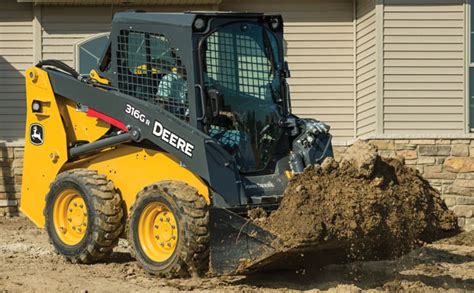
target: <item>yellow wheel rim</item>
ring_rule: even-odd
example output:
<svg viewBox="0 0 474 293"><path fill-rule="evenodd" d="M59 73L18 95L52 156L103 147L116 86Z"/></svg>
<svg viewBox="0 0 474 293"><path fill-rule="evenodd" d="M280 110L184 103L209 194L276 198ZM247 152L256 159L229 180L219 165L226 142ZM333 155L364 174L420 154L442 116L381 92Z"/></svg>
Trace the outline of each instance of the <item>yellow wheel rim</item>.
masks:
<svg viewBox="0 0 474 293"><path fill-rule="evenodd" d="M143 251L148 258L155 262L164 262L172 256L176 248L178 239L178 231L176 218L169 208L161 202L152 202L147 205L140 216L138 224L138 236L140 245Z"/></svg>
<svg viewBox="0 0 474 293"><path fill-rule="evenodd" d="M73 246L79 243L84 238L87 228L87 208L83 198L78 191L72 188L67 188L59 193L54 204L53 215L54 228L59 238L64 244Z"/></svg>

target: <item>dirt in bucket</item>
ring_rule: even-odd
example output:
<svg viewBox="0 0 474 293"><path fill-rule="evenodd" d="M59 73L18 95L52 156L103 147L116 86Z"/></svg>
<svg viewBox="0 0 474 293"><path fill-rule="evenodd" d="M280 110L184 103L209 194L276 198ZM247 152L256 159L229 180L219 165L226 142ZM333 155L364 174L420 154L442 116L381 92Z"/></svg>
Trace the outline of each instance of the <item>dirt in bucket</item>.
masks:
<svg viewBox="0 0 474 293"><path fill-rule="evenodd" d="M426 242L430 242L455 234L458 230L457 220L453 212L449 210L436 190L415 170L404 165L402 160L385 158L379 156L375 147L359 140L347 150L339 163L332 158L326 159L322 164L309 167L302 173L292 178L279 208L267 216L263 211L251 211L249 216L260 225L277 235L284 241L285 246L292 247L307 243L314 245L329 243L339 243L351 259L377 259L397 257Z"/></svg>

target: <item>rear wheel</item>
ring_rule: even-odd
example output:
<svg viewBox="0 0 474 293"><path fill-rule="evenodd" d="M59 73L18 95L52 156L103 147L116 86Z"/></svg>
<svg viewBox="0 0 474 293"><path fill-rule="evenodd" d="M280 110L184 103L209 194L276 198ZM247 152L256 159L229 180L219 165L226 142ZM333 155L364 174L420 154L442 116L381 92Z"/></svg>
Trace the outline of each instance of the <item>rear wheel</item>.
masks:
<svg viewBox="0 0 474 293"><path fill-rule="evenodd" d="M208 271L209 251L209 234L208 223L209 219L207 203L198 193L196 189L182 182L167 181L148 186L138 194L136 202L133 204L127 226L127 234L133 249L132 254L144 269L150 273L169 278L195 276L204 275Z"/></svg>
<svg viewBox="0 0 474 293"><path fill-rule="evenodd" d="M98 174L96 170L82 169L74 169L60 174L51 185L46 201L44 213L46 221L46 227L50 240L57 251L71 261L81 263L91 263L102 259L112 251L113 247L117 245L119 236L123 230L123 212L120 195L116 193L112 182L106 180L105 176Z"/></svg>

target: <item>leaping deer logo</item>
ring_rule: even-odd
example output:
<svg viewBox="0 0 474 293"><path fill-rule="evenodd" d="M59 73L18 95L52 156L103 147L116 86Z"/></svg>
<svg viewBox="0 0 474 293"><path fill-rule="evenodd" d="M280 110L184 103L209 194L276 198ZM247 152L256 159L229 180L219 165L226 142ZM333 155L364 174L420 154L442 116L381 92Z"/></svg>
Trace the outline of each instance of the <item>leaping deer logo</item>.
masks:
<svg viewBox="0 0 474 293"><path fill-rule="evenodd" d="M43 128L41 125L37 124L32 124L30 130L30 137L32 144L39 145L43 144Z"/></svg>

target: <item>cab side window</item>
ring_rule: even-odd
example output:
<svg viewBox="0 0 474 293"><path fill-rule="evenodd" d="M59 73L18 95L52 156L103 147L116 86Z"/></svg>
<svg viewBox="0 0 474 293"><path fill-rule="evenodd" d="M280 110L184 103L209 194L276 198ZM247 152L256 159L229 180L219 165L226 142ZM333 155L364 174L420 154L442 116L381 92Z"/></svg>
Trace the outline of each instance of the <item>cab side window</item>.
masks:
<svg viewBox="0 0 474 293"><path fill-rule="evenodd" d="M117 66L118 72L118 85L120 90L124 93L160 106L182 120L189 121L188 95L187 88L186 70L178 54L178 50L172 47L169 41L163 35L148 33L122 30L118 38Z"/></svg>

